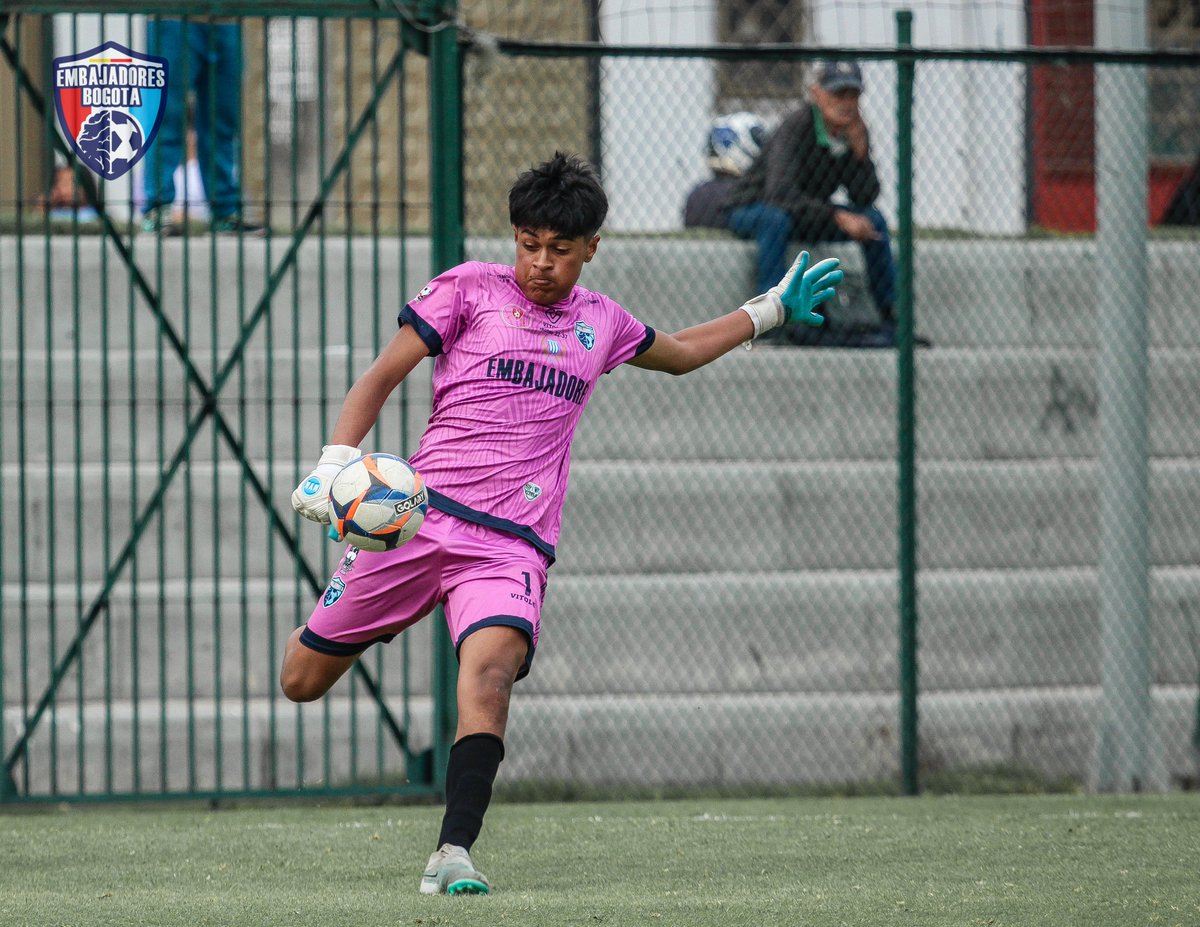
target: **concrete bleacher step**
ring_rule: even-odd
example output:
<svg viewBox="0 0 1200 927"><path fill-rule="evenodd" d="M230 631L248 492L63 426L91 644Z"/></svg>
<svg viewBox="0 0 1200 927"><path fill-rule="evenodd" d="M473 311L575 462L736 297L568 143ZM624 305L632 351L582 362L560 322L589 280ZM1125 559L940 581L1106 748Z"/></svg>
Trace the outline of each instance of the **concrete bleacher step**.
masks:
<svg viewBox="0 0 1200 927"><path fill-rule="evenodd" d="M188 423L201 413L202 393L189 379L177 357L149 350L76 353L66 349L54 352L29 352L20 361L13 351L0 352L0 453L6 461L22 460L30 464L71 458L78 446L113 462L169 460L183 441ZM259 348L247 354L244 364L232 373L218 396L217 409L249 456L265 459L269 452L279 461L306 457L298 466L311 467L334 426L348 388L373 359L374 351L334 347L322 352L281 350L267 357ZM375 435L381 449L396 452L415 447L430 412L430 361L426 361L383 407ZM207 417L191 447L191 459L208 460L233 454L225 438L213 442L214 417ZM193 358L205 390L211 390L215 380L210 358ZM58 414L48 419L45 407L52 398Z"/></svg>
<svg viewBox="0 0 1200 927"><path fill-rule="evenodd" d="M739 787L748 784L787 784L894 781L898 774L898 697L891 691L857 694L838 691L828 693L629 695L617 700L607 696L514 698L505 744L513 761L501 767L505 778L607 785ZM1094 723L1103 693L1095 686L927 692L920 699L922 761L927 769L1002 766L1087 781L1095 753ZM1155 686L1152 691L1156 774L1165 782L1195 775L1191 732L1195 709L1194 686Z"/></svg>
<svg viewBox="0 0 1200 927"><path fill-rule="evenodd" d="M373 701L360 686L356 697L348 698L345 689L319 702L297 705L278 697L227 698L219 704L204 698L90 700L81 708L71 699L59 707L55 725L43 719L14 775L18 790L34 794L175 793L236 790L254 791L326 786L349 788L377 780L405 782L404 757ZM405 706L393 700L389 708L408 723L405 732L415 753L427 749L431 742L431 699L422 695ZM2 719L12 737L23 730L20 708L6 708Z"/></svg>
<svg viewBox="0 0 1200 927"><path fill-rule="evenodd" d="M0 342L11 350L22 344L30 350L109 346L153 349L160 343L159 323L146 296L111 243L98 236L81 237L28 235L19 241L16 236L0 236ZM251 343L262 349L268 342L285 349L297 344L370 344L377 329L386 341L395 330L398 311L430 278L430 247L428 238L332 238L305 240L275 288L266 317L254 328ZM134 264L168 324L192 350L209 350L215 343L225 352L234 346L292 244L290 238L261 239L199 236L188 240L134 236Z"/></svg>
<svg viewBox="0 0 1200 927"><path fill-rule="evenodd" d="M209 578L123 581L113 587L95 624L83 640L81 676L73 670L62 684L62 697L70 702L81 689L86 699L118 699L194 696L200 699L239 700L244 693L252 698L279 696L278 673L286 640L295 628L307 620L320 597L291 575L290 564L280 563L276 580L253 578L216 581ZM87 611L101 590L98 584L80 590L70 583L28 585L10 583L3 586L5 658L3 681L5 699L16 700L23 691L39 697L79 631L81 612ZM406 692L428 696L432 671L431 640L433 621L425 621L406 633L408 661L399 642L382 650L387 665L377 681L394 697ZM335 557L320 576L324 583L340 562ZM377 665L373 654L368 663L374 673Z"/></svg>
<svg viewBox="0 0 1200 927"><path fill-rule="evenodd" d="M896 457L896 354L891 351L766 347L734 352L678 381L629 367L617 368L596 391L577 432L575 459L650 460L890 460ZM1099 451L1099 421L1094 353L1078 349L938 349L917 353L918 447L925 460L992 460L1090 457ZM1150 453L1162 457L1200 456L1200 350L1155 349L1150 356Z"/></svg>
<svg viewBox="0 0 1200 927"><path fill-rule="evenodd" d="M503 778L674 784L859 780L897 776L895 353L755 347L680 380L624 367L605 379L580 427L562 539L533 675L518 687ZM1091 759L1098 711L1096 320L1094 245L1090 242L918 241L916 274L918 327L936 346L918 353L922 762L1009 762L1082 778ZM147 779L160 772L177 788L214 786L218 755L224 785L237 784L250 754L248 788L353 777L349 729L374 730L374 707L337 689L327 704L297 708L274 696L279 646L314 601L253 497L242 511L241 470L206 432L168 496L167 515L138 546L136 597L122 577L85 649L84 674L64 679L59 776L99 782L106 749L130 753L134 664L152 686L163 672L172 696L162 710L151 693L139 718ZM130 529L128 446L102 437L137 435L138 489L143 499L182 433L185 388L140 297L133 298L110 247L105 270L100 239L27 239L22 249L0 236L0 480L4 510L14 512L21 460L32 492L18 502L25 521L1 545L6 742L20 729L23 698L35 698ZM310 466L351 380L394 329L397 308L428 279L428 241L390 242L379 256L370 240L309 242L248 347L245 394L231 383L220 403L230 422L240 422L257 473L270 453L272 498L322 582L337 563L340 550L291 513L287 495ZM1151 397L1150 440L1155 722L1168 768L1195 774L1189 740L1196 699L1193 604L1200 598L1200 538L1190 514L1200 510L1200 337L1193 298L1200 289L1200 242L1153 242L1148 311ZM751 291L753 245L739 241L607 237L583 279L661 330L681 329L733 308ZM163 310L211 376L210 343L227 352L287 242L163 242ZM413 731L428 743L428 621L410 635ZM427 377L416 377L407 415L391 407L383 440L402 444L419 434L428 402ZM468 256L510 261L512 242L505 238L469 241ZM36 368L46 371L59 415L50 427L31 413L46 403ZM176 760L162 773L150 743L162 728ZM157 288L154 242L138 238L139 261ZM25 422L16 410L18 362L27 364ZM323 389L309 344L328 344ZM838 246L852 274L862 275L857 248ZM202 757L195 784L186 782L188 749ZM41 747L31 755L37 782L50 767ZM332 768L319 768L326 733L334 738ZM88 717L82 733L69 720L79 697ZM303 775L294 769L298 741L312 760ZM400 685L390 644L385 689ZM186 248L191 274L186 300L180 260ZM173 696L190 672L193 700ZM130 411L129 369L141 408ZM56 506L35 487L54 483ZM111 718L115 748L101 742ZM215 749L218 718L228 745ZM104 346L114 378L102 377ZM67 280L80 279L79 305Z"/></svg>
<svg viewBox="0 0 1200 927"><path fill-rule="evenodd" d="M1098 343L1096 246L1092 240L920 239L915 243L914 278L918 329L940 347L1093 347ZM96 314L106 306L113 315L104 333L113 343L153 348L158 338L156 324L113 247L99 237L5 236L0 244L0 343L15 348L20 334L27 348L94 346L101 336ZM285 274L272 302L270 327L278 344L289 344L294 332L321 333L325 343L358 343L374 325L390 334L399 308L420 289L430 275L428 238L382 239L332 237L302 242L293 274ZM753 293L754 244L732 238L604 236L596 259L586 266L580 283L610 295L647 323L670 332L732 310ZM150 236L135 237L136 264L171 322L192 346L232 345L290 244L290 238L163 240L161 254ZM1200 347L1200 326L1194 325L1194 295L1200 288L1200 240L1151 240L1146 309L1150 343L1164 347ZM465 245L467 257L511 263L514 251L510 237L470 238ZM814 246L820 256L839 256L856 278L863 276L859 249L843 243ZM78 310L73 281L79 279ZM254 338L266 339L265 326Z"/></svg>
<svg viewBox="0 0 1200 927"><path fill-rule="evenodd" d="M895 564L896 467L892 462L736 463L662 463L585 462L576 466L564 516L562 547L580 567L594 573L663 573L750 570L838 570L887 569ZM1021 461L990 464L951 462L929 462L919 469L920 538L919 563L924 569L1031 568L1093 565L1097 555L1096 464L1090 461ZM1200 507L1200 461L1156 461L1151 468L1151 520L1154 525L1153 562L1162 566L1200 561L1200 534L1184 514Z"/></svg>
<svg viewBox="0 0 1200 927"><path fill-rule="evenodd" d="M703 575L559 575L552 570L535 668L520 690L533 695L645 695L804 692L883 692L895 687L898 677L897 577L892 571L803 573L714 573ZM308 587L282 577L274 580L121 583L115 588L83 648L83 674L69 674L61 691L68 702L81 691L86 699L167 696L232 699L278 695L277 670L287 637L317 604ZM1100 684L1099 584L1096 569L1032 570L929 570L918 575L922 692ZM4 587L4 697L15 702L24 690L40 694L78 629L77 589L72 585L21 587L13 582ZM1157 568L1151 573L1153 680L1162 685L1193 684L1200 651L1180 644L1194 637L1189 604L1200 597L1200 566ZM398 640L371 653L368 666L385 661L380 683L390 696L429 694L432 665L429 644L437 620L432 616L405 634L408 650Z"/></svg>
<svg viewBox="0 0 1200 927"><path fill-rule="evenodd" d="M1082 238L1065 240L920 240L914 244L915 303L919 330L937 345L964 347L1095 347L1101 340L1098 312L1098 287L1103 285L1094 240ZM1195 294L1200 288L1200 237L1189 240L1151 240L1148 245L1148 291L1144 308L1150 343L1161 347L1200 347L1200 326L1195 325ZM1140 312L1144 307L1129 306L1129 312Z"/></svg>
<svg viewBox="0 0 1200 927"><path fill-rule="evenodd" d="M895 565L896 468L894 462L580 462L575 464L564 514L562 572L617 573L692 573L737 571L888 569ZM1092 565L1097 558L1097 463L1087 460L932 462L920 467L917 484L921 508L919 563L925 569L1043 568ZM165 495L165 506L137 547L139 567L171 577L266 575L268 547L280 558L287 552L257 498L244 499L243 472L236 463L196 461L177 476ZM157 466L138 464L139 504L131 504L129 481L114 464L106 472L101 464L57 465L50 475L56 495L28 491L23 501L22 557L4 557L3 581L99 579L115 555L130 537L130 525L157 483ZM1150 469L1151 562L1161 566L1200 562L1200 535L1188 514L1200 510L1200 459L1154 460ZM270 474L258 463L254 470L272 490L275 508L298 533L302 554L317 561L328 552L321 530L291 513L289 495L302 474L293 465L277 465ZM7 494L20 490L16 463L0 468Z"/></svg>
<svg viewBox="0 0 1200 927"><path fill-rule="evenodd" d="M888 460L896 458L896 357L893 351L765 348L734 352L680 380L624 366L600 380L579 427L573 451L575 459L722 461L735 460ZM1081 349L998 348L924 350L917 355L918 446L927 460L993 460L1091 457L1099 451L1099 415L1094 352ZM169 456L183 437L186 418L199 410L198 392L187 387L179 363L149 351L31 353L24 358L24 377L14 352L0 352L0 453L6 461L42 462L53 452L61 460L79 447L106 450L111 461L157 460L161 448ZM284 460L318 452L337 418L347 388L374 357L370 350L249 354L241 377L232 378L220 395L218 408L252 456ZM1156 348L1149 353L1150 451L1154 457L1200 457L1200 349ZM430 398L428 361L384 407L379 449L415 448L427 418ZM212 458L211 425L193 445L193 459ZM53 397L61 412L49 422L44 416L46 398ZM221 440L217 455L228 456L228 446ZM206 384L211 382L211 370L201 367Z"/></svg>
<svg viewBox="0 0 1200 927"><path fill-rule="evenodd" d="M621 697L524 695L517 684L498 783L529 781L602 785L735 787L893 781L899 776L898 697L891 691L856 694L843 692L633 694ZM214 705L200 701L141 702L88 703L80 716L73 704L61 710L56 728L58 749L52 757L46 727L17 771L20 782L26 771L34 791L45 795L54 775L57 787L93 793L133 791L135 769L125 758L138 756L139 788L156 791L343 786L380 777L402 783L405 765L388 732L379 725L377 707L363 695L352 701L337 689L323 701L301 706L260 698ZM1092 685L925 693L920 700L922 764L926 769L1003 766L1086 782L1095 757L1095 723L1103 693ZM1191 731L1196 704L1193 686L1155 686L1152 690L1156 773L1168 782L1195 775ZM431 708L427 698L415 698L405 714L411 743L419 750L429 744ZM21 730L19 708L8 708L2 720L11 731Z"/></svg>

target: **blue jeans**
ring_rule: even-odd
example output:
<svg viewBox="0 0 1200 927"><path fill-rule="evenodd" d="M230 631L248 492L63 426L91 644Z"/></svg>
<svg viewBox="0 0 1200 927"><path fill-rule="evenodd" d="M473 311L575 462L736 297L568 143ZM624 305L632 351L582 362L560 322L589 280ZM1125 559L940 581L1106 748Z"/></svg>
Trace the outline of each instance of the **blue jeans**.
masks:
<svg viewBox="0 0 1200 927"><path fill-rule="evenodd" d="M727 225L739 238L756 240L757 248L757 284L759 293L764 292L781 279L794 256L788 250L793 231L793 224L787 212L766 204L756 203L732 209ZM886 320L890 318L895 302L896 270L886 221L878 208L856 211L868 217L880 237L876 240L860 242L866 266L869 288L876 306ZM820 238L826 241L849 241L854 240L838 228Z"/></svg>
<svg viewBox="0 0 1200 927"><path fill-rule="evenodd" d="M757 247L757 266L756 285L758 293L764 293L782 278L790 263L788 249L792 228L792 222L789 213L761 202L733 208L729 215L726 226L740 238L755 240Z"/></svg>
<svg viewBox="0 0 1200 927"><path fill-rule="evenodd" d="M188 91L195 92L194 112L197 152L206 197L212 217L219 220L240 211L241 197L237 172L242 62L240 27L233 23L214 24L166 19L158 21L151 19L147 22L147 52L168 59L168 78L162 120L155 141L144 159L145 209L172 204L176 196L173 174L185 157Z"/></svg>

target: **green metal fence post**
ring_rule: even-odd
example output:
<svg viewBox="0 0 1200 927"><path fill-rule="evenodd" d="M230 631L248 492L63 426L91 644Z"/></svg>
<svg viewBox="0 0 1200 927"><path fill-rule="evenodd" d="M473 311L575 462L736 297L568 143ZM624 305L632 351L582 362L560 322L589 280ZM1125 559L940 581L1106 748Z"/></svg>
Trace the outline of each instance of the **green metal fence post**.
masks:
<svg viewBox="0 0 1200 927"><path fill-rule="evenodd" d="M439 273L461 262L464 256L462 151L462 76L457 29L441 28L432 33L429 48L431 203L431 255L433 273ZM434 634L432 782L440 788L444 787L445 768L456 727L456 659L444 622L439 620ZM440 12L444 23L453 22L453 7L452 3Z"/></svg>
<svg viewBox="0 0 1200 927"><path fill-rule="evenodd" d="M918 704L916 573L917 534L916 529L915 393L913 342L912 114L915 61L901 58L898 63L897 109L898 289L897 311L898 331L898 556L899 574L900 756L903 792L909 796L919 793L918 763ZM898 47L911 47L913 13L907 9L896 12Z"/></svg>

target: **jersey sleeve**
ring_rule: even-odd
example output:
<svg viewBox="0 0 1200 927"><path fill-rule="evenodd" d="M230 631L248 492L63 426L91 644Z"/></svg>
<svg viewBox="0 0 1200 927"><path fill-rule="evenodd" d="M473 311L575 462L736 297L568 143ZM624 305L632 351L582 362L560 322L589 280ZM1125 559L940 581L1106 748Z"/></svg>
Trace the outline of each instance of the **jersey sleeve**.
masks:
<svg viewBox="0 0 1200 927"><path fill-rule="evenodd" d="M647 350L654 342L655 330L639 320L615 302L607 300L608 307L612 320L612 337L609 355L602 372L607 373Z"/></svg>
<svg viewBox="0 0 1200 927"><path fill-rule="evenodd" d="M478 264L471 262L453 268L434 278L399 312L398 323L411 325L426 344L432 356L440 355L451 347L465 326L469 309L481 283L481 273Z"/></svg>

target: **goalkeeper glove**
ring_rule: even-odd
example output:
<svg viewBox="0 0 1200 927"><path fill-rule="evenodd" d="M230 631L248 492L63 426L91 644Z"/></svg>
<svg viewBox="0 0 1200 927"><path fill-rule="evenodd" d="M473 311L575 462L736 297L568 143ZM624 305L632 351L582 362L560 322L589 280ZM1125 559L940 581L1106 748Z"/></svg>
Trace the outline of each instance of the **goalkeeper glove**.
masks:
<svg viewBox="0 0 1200 927"><path fill-rule="evenodd" d="M330 486L334 477L347 463L363 455L359 448L341 445L328 445L323 447L321 456L314 470L293 492L291 498L293 507L299 514L308 519L321 524L330 524L329 501Z"/></svg>
<svg viewBox="0 0 1200 927"><path fill-rule="evenodd" d="M845 276L839 268L840 260L833 258L826 259L809 268L809 252L802 251L780 281L765 293L755 297L741 307L753 320L755 337L785 323L802 322L819 327L824 321L824 316L813 311L815 307L836 296L836 286Z"/></svg>

